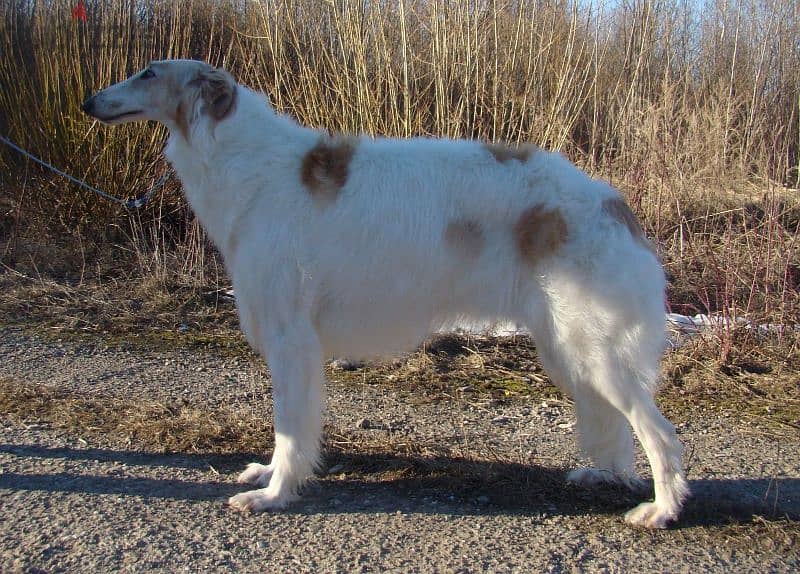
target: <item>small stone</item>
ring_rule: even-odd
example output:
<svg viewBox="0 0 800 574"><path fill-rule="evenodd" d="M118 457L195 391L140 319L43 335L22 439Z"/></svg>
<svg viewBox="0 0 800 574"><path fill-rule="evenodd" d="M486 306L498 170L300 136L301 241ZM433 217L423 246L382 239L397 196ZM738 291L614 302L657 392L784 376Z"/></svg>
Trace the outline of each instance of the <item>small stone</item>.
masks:
<svg viewBox="0 0 800 574"><path fill-rule="evenodd" d="M360 418L356 423L356 428L361 429L368 429L372 428L372 424L370 420L366 418Z"/></svg>
<svg viewBox="0 0 800 574"><path fill-rule="evenodd" d="M337 358L331 362L331 367L335 369L347 371L352 371L357 370L363 366L363 362L351 359L345 358Z"/></svg>

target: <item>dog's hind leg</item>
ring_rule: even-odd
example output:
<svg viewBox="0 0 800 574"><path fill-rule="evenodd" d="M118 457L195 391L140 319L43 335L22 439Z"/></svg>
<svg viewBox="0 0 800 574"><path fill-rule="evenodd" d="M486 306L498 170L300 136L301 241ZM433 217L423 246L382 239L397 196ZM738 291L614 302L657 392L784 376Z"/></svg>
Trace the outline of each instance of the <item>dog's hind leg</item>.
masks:
<svg viewBox="0 0 800 574"><path fill-rule="evenodd" d="M638 486L638 478L633 470L632 444L629 424L642 444L651 466L655 492L655 501L641 504L626 515L626 521L639 526L662 528L677 517L688 492L681 461L682 448L672 425L659 411L653 399L663 334L663 312L654 304L638 309L624 301L616 311L607 297L600 302L584 291L580 297L571 296L569 304L564 300L552 301L548 306L548 319L535 326L536 342L545 368L552 373L555 382L573 396L583 445L599 468L573 470L568 479L586 485L607 481L619 481L631 486Z"/></svg>
<svg viewBox="0 0 800 574"><path fill-rule="evenodd" d="M630 524L652 528L664 528L671 522L677 519L683 504L689 493L689 488L684 476L682 461L682 447L679 442L673 425L660 413L649 390L643 385L638 385L637 377L623 368L615 372L601 373L599 376L607 381L626 379L632 383L615 386L609 384L603 391L605 398L627 417L642 445L652 470L655 497L654 501L641 504L627 513L624 519Z"/></svg>
<svg viewBox="0 0 800 574"><path fill-rule="evenodd" d="M554 349L552 345L552 337L543 336L545 328L540 328L537 332L540 336L536 339L537 353L553 383L574 400L578 433L582 450L591 460L594 466L575 469L567 475L568 482L589 488L604 484L622 484L632 489L641 489L642 483L633 466L634 445L632 431L626 417L594 390L589 382L581 379L581 373L574 370L571 365L562 363L569 360L568 353Z"/></svg>
<svg viewBox="0 0 800 574"><path fill-rule="evenodd" d="M281 334L270 339L265 353L272 377L274 411L275 447L270 466L250 465L240 476L238 481L267 486L260 489L242 493L230 498L229 504L238 510L256 512L272 509L281 509L297 498L299 489L318 465L322 423L322 411L324 388L322 352L318 338L310 322L301 322L283 329Z"/></svg>
<svg viewBox="0 0 800 574"><path fill-rule="evenodd" d="M249 464L243 472L238 476L237 481L242 484L250 484L255 486L264 487L268 485L274 469L274 463L270 462L269 466L254 462Z"/></svg>
<svg viewBox="0 0 800 574"><path fill-rule="evenodd" d="M575 469L567 475L567 480L572 483L589 488L605 483L622 484L633 490L640 490L644 485L634 468L634 447L632 430L625 416L591 388L585 387L576 390L574 396L577 424L582 449L591 459L594 466Z"/></svg>

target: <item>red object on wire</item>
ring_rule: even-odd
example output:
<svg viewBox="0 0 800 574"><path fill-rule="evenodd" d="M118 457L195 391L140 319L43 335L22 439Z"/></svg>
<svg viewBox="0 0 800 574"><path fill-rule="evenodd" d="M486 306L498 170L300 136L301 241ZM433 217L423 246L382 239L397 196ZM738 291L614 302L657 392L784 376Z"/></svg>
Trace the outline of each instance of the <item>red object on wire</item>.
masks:
<svg viewBox="0 0 800 574"><path fill-rule="evenodd" d="M85 22L87 21L87 13L84 5L83 0L79 0L76 6L72 10L72 19L75 20L79 19Z"/></svg>

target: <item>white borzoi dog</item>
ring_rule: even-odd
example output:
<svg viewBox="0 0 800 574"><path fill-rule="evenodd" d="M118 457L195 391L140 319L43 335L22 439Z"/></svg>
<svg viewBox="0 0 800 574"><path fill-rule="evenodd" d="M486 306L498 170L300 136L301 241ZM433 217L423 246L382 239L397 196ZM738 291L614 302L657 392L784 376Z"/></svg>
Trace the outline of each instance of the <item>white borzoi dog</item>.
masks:
<svg viewBox="0 0 800 574"><path fill-rule="evenodd" d="M568 480L589 487L608 481L637 487L631 427L643 445L653 472L655 498L626 513L628 523L658 529L677 517L688 492L676 432L652 401L665 339L664 272L633 214L618 193L605 182L593 180L561 156L528 146L512 147L478 142L419 138L407 140L337 136L305 127L274 111L266 97L236 83L228 72L197 61L155 61L144 70L86 100L82 109L107 124L155 119L171 131L165 153L181 180L190 205L223 256L235 290L241 326L251 345L268 361L273 381L275 445L270 465L250 464L238 481L260 487L231 497L230 506L247 512L284 508L320 462L325 358L383 356L415 347L432 331L457 318L512 320L531 329L540 358L555 384L574 399L582 445L596 466L571 471Z"/></svg>

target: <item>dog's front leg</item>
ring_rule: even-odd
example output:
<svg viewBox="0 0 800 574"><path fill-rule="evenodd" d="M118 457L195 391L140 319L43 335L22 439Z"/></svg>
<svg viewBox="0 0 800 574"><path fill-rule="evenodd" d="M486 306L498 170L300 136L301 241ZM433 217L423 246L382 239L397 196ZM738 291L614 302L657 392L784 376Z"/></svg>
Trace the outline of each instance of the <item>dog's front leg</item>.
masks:
<svg viewBox="0 0 800 574"><path fill-rule="evenodd" d="M272 509L281 509L297 498L298 490L315 469L319 462L324 384L322 352L318 337L310 321L298 321L266 337L266 357L272 376L274 411L275 446L270 466L252 465L240 475L239 481L262 485L267 484L265 488L245 492L229 498L229 504L235 509L254 512Z"/></svg>

